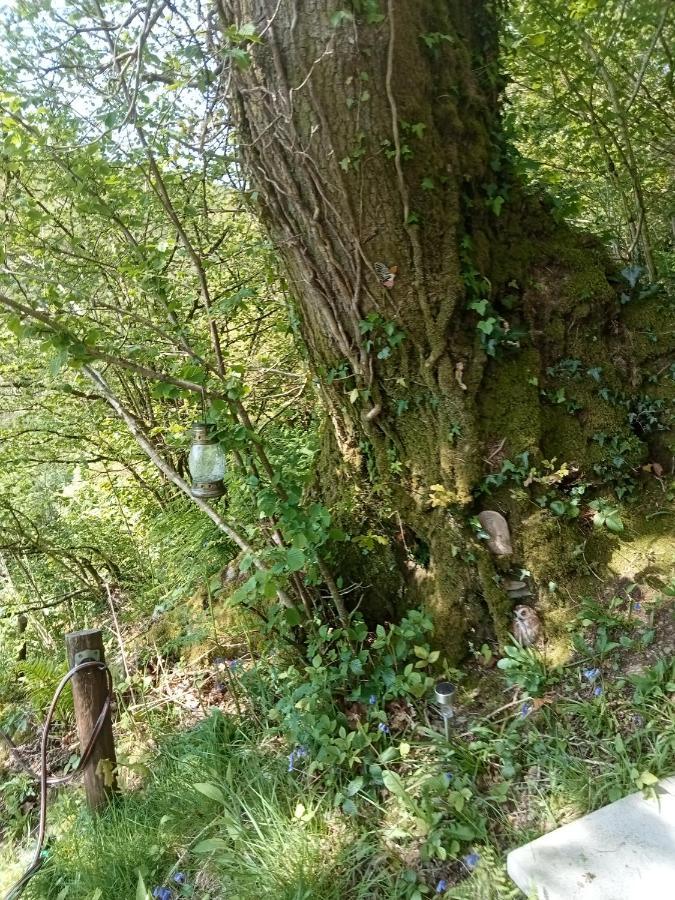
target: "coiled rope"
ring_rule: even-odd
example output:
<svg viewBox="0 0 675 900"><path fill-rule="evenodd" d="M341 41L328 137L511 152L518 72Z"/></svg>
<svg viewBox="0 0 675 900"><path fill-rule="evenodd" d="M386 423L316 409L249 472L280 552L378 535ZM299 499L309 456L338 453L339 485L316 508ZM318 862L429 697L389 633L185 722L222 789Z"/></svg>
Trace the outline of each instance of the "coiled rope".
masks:
<svg viewBox="0 0 675 900"><path fill-rule="evenodd" d="M0 731L1 735L24 770L28 772L40 784L39 805L39 822L36 848L30 865L21 878L11 887L3 900L18 900L30 880L40 868L44 860L42 853L46 830L47 808L47 788L68 783L81 773L89 760L110 709L113 696L113 685L111 672L105 663L97 661L85 661L71 668L61 680L55 691L48 710L42 732L40 755L40 774L35 773L6 734ZM76 768L64 775L50 777L48 773L47 758L47 745L53 716L60 697L66 686L76 674L90 669L104 670L107 676L108 690L106 698L87 745Z"/></svg>

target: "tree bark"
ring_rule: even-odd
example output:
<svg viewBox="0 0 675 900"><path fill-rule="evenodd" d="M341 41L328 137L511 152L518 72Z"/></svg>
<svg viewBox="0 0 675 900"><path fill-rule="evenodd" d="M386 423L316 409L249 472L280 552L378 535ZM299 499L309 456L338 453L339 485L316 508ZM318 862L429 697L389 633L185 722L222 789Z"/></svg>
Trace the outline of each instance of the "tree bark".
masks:
<svg viewBox="0 0 675 900"><path fill-rule="evenodd" d="M550 372L563 358L580 358L584 371L601 367L608 394L635 383L650 348L627 354L626 334L603 252L591 241L570 232L515 177L500 123L497 19L494 4L485 0L358 1L340 9L324 0L219 0L224 36L223 54L233 57L230 101L238 123L242 153L265 224L280 253L299 317L301 331L329 418L321 484L334 514L353 534L383 527L392 536L389 548L341 552L341 563L363 585L373 617L393 615L403 592L405 604L426 600L449 652L460 655L468 640L481 640L489 627L506 640L512 606L500 583L527 567L540 587L556 569L539 559L541 535L570 549L579 536L534 505L525 488L515 498L507 488L486 503L478 491L483 477L526 451L530 462L554 457L589 476L599 454L591 436L601 430L630 439L635 466L650 453L627 426L625 412L599 397L594 375L574 387L581 401L562 410L552 397ZM497 560L473 540L469 516L494 503L508 517L514 537L514 554ZM256 40L246 40L248 22L255 26Z"/></svg>

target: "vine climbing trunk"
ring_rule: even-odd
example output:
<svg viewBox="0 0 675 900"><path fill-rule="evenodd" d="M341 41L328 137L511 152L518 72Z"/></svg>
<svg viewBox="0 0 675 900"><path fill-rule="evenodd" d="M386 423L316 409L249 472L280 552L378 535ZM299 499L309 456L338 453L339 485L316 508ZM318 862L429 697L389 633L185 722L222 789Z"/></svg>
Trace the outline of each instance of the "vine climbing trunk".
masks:
<svg viewBox="0 0 675 900"><path fill-rule="evenodd" d="M366 591L366 608L375 619L396 613L398 603L425 600L435 614L439 635L458 656L469 641L492 629L505 639L512 609L504 583L529 564L540 583L549 571L535 560L537 539L552 524L536 518L525 484L518 498L505 489L493 502L508 517L514 536L514 552L501 560L472 540L471 516L480 510L483 479L520 454L522 466L551 453L553 442L570 445L574 469L592 468L591 436L600 424L626 426L597 394L593 379L582 387L594 402L584 419L572 408L567 422L546 398L546 374L571 353L602 370L614 388L631 376L632 365L616 366L616 347L624 336L617 322L616 289L607 279L605 258L594 244L570 232L515 178L499 121L498 16L489 0L418 0L414 4L360 0L340 9L325 0L220 0L224 56L232 61L229 102L238 125L242 155L266 226L279 251L298 314L300 329L328 417L321 487L353 541L341 546L341 562ZM593 328L598 336L591 359L586 341ZM524 590L536 601L538 588Z"/></svg>

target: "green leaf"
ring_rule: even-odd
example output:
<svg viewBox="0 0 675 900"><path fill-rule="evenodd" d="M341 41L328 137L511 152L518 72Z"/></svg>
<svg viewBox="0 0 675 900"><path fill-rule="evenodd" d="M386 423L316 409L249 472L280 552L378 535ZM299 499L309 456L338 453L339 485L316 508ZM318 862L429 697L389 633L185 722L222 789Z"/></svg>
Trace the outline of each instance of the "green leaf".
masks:
<svg viewBox="0 0 675 900"><path fill-rule="evenodd" d="M399 775L389 770L385 770L382 776L383 782L386 789L399 798L407 798L408 794Z"/></svg>
<svg viewBox="0 0 675 900"><path fill-rule="evenodd" d="M214 837L201 841L193 848L193 852L199 854L206 854L218 851L227 850L230 845L223 839Z"/></svg>
<svg viewBox="0 0 675 900"><path fill-rule="evenodd" d="M490 316L489 318L479 321L477 325L478 330L487 335L491 334L493 331L497 322L496 318Z"/></svg>
<svg viewBox="0 0 675 900"><path fill-rule="evenodd" d="M608 529L614 533L619 533L623 532L624 528L623 522L618 515L611 515L606 518L605 523Z"/></svg>
<svg viewBox="0 0 675 900"><path fill-rule="evenodd" d="M224 805L225 803L225 798L221 790L215 785L208 783L198 783L194 785L196 790L205 796L215 801Z"/></svg>
<svg viewBox="0 0 675 900"><path fill-rule="evenodd" d="M357 814L358 810L356 805L351 798L348 798L343 801L341 808L344 813L348 815L353 816Z"/></svg>
<svg viewBox="0 0 675 900"><path fill-rule="evenodd" d="M141 873L139 869L136 891L136 900L148 900L149 895Z"/></svg>
<svg viewBox="0 0 675 900"><path fill-rule="evenodd" d="M293 607L294 608L287 608L284 610L284 614L287 624L291 627L296 627L301 623L302 619L301 615L297 609Z"/></svg>
<svg viewBox="0 0 675 900"><path fill-rule="evenodd" d="M306 564L306 559L304 551L300 548L292 547L287 550L286 557L286 565L289 572L294 572L302 570Z"/></svg>
<svg viewBox="0 0 675 900"><path fill-rule="evenodd" d="M358 777L349 782L345 790L348 797L352 797L358 793L362 788L364 783L364 779L362 776L358 776Z"/></svg>
<svg viewBox="0 0 675 900"><path fill-rule="evenodd" d="M349 667L351 672L356 675L361 675L363 672L363 666L360 659L355 658L350 661Z"/></svg>

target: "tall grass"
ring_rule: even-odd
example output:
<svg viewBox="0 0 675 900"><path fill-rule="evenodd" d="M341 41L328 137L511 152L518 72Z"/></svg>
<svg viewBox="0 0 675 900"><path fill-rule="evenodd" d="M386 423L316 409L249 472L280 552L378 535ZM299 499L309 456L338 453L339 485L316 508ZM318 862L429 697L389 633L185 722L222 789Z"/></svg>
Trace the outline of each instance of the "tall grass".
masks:
<svg viewBox="0 0 675 900"><path fill-rule="evenodd" d="M170 738L163 747L145 787L118 799L99 819L91 819L72 794L63 794L50 808L55 837L47 862L24 896L38 900L134 900L140 871L150 891L155 885L170 884L172 872L183 871L197 898L220 898L300 900L405 896L396 889L396 876L377 864L377 842L366 834L357 835L350 821L325 809L322 797L287 770L287 759L280 748L264 733L242 730L217 713L192 731Z"/></svg>

